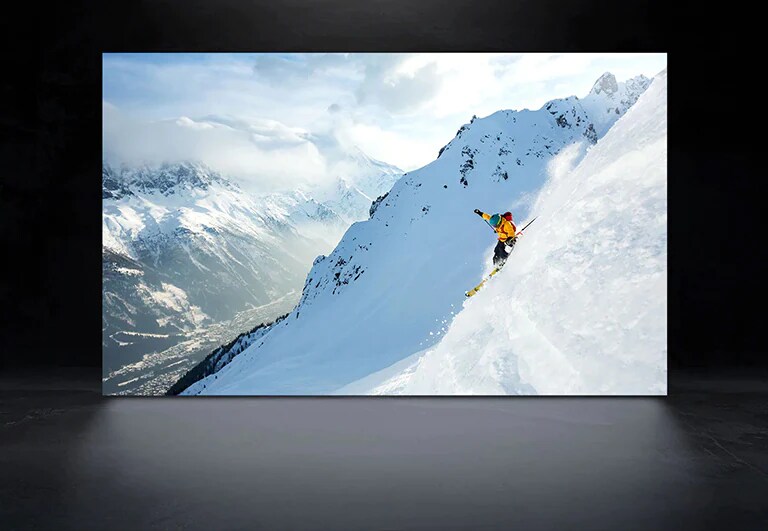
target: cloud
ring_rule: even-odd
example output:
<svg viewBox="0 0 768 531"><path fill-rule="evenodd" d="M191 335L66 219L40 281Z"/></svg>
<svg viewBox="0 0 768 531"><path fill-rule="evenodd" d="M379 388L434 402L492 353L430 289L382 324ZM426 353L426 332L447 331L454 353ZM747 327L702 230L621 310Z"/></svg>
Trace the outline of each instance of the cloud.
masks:
<svg viewBox="0 0 768 531"><path fill-rule="evenodd" d="M264 149L270 150L296 146L307 142L308 132L302 128L289 127L276 120L266 119L256 119L252 121L248 121L229 116L207 115L196 121L186 118L198 128L210 128L216 125L223 125L235 131L239 131L247 135L253 143Z"/></svg>
<svg viewBox="0 0 768 531"><path fill-rule="evenodd" d="M268 54L257 56L254 61L253 70L257 77L269 81L287 81L285 80L308 78L310 71L307 67L307 63L294 60L290 60L285 57Z"/></svg>
<svg viewBox="0 0 768 531"><path fill-rule="evenodd" d="M358 59L365 62L364 70L365 74L355 93L358 103L379 105L389 112L396 113L410 111L429 101L439 91L442 81L437 66L434 62L423 64L414 69L408 69L409 60L412 56L401 54L378 54Z"/></svg>
<svg viewBox="0 0 768 531"><path fill-rule="evenodd" d="M250 60L253 74L253 79L258 82L283 89L282 96L292 96L295 91L305 94L314 92L330 85L336 91L354 86L364 78L365 62L361 56L366 54L318 53L300 53L298 54L258 54ZM290 89L289 93L284 89Z"/></svg>
<svg viewBox="0 0 768 531"><path fill-rule="evenodd" d="M319 54L173 54L156 56L104 54L104 154L128 159L193 157L239 173L256 188L288 187L329 178L334 150L357 146L370 155L409 171L433 161L439 150L472 115L486 116L500 109L538 109L550 99L573 95L584 96L602 72L611 71L621 80L643 73L650 77L666 66L666 54L622 54L350 53Z"/></svg>
<svg viewBox="0 0 768 531"><path fill-rule="evenodd" d="M184 116L177 119L147 122L134 119L122 112L113 105L104 104L103 141L106 147L105 158L112 163L141 164L182 161L201 161L215 170L234 178L251 190L268 191L318 185L328 178L327 162L315 145L309 141L307 132L269 120L253 123L222 117L209 116L204 119L195 119Z"/></svg>

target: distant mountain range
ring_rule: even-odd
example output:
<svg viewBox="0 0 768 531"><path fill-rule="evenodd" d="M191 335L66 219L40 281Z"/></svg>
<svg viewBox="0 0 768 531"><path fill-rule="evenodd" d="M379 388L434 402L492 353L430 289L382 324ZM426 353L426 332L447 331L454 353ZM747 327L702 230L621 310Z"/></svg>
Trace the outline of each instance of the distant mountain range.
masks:
<svg viewBox="0 0 768 531"><path fill-rule="evenodd" d="M347 159L346 174L323 189L278 193L256 196L245 191L235 182L194 161L142 166L116 166L103 162L103 371L105 375L179 342L195 331L233 318L238 312L267 305L299 290L315 258L332 250L351 223L367 218L372 199L388 190L402 174L398 168L373 160L356 149ZM232 331L233 337L244 330Z"/></svg>

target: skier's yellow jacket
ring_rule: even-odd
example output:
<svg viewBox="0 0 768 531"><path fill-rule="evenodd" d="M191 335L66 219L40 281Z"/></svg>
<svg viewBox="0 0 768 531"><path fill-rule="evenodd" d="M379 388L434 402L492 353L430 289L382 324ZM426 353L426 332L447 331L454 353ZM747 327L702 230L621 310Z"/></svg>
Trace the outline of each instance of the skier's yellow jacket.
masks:
<svg viewBox="0 0 768 531"><path fill-rule="evenodd" d="M493 228L497 232L499 241L505 241L508 239L514 238L516 234L516 226L511 222L507 220L502 216L500 226ZM482 218L487 221L491 218L491 215L481 211Z"/></svg>

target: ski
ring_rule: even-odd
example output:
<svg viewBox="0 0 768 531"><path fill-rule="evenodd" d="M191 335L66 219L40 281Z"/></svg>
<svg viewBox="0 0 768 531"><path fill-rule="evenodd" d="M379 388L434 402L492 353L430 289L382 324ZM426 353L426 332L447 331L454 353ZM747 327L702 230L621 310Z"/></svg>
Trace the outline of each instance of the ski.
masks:
<svg viewBox="0 0 768 531"><path fill-rule="evenodd" d="M490 278L500 271L500 266L492 270L490 274L486 278L482 280L482 282L472 289L465 293L466 297L470 297L476 294L484 285Z"/></svg>

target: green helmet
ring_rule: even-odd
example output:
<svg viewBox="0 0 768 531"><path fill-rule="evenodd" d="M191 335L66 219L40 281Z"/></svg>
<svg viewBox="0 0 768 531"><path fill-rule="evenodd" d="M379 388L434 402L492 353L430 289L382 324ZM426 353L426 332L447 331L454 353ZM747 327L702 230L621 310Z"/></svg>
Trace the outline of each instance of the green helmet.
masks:
<svg viewBox="0 0 768 531"><path fill-rule="evenodd" d="M501 223L502 219L500 215L499 214L495 214L491 216L489 220L489 224L493 227L498 227Z"/></svg>

